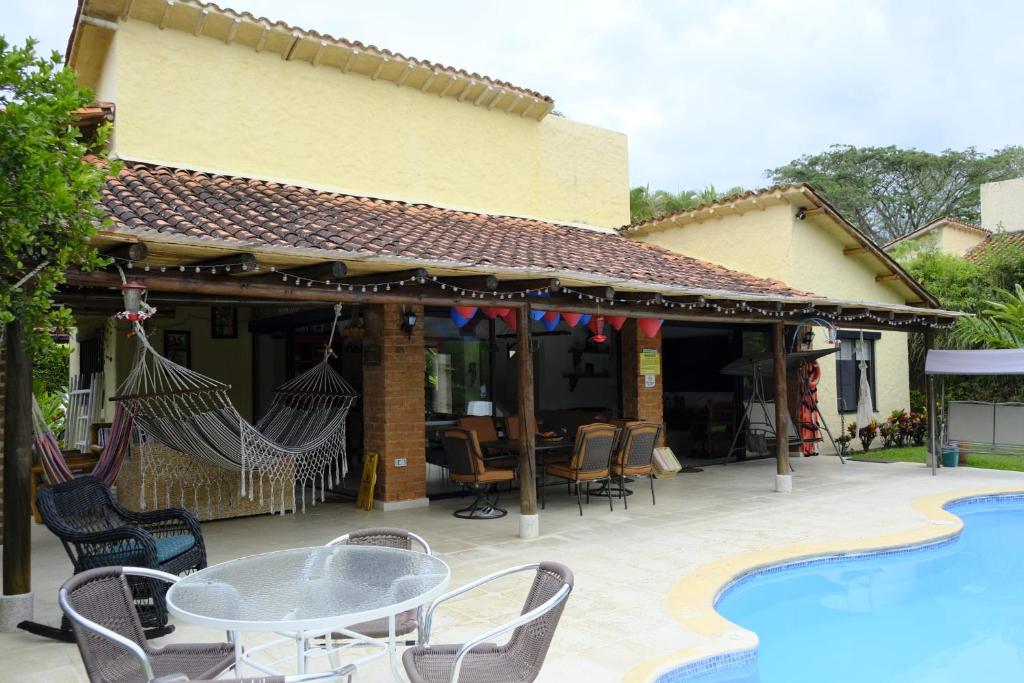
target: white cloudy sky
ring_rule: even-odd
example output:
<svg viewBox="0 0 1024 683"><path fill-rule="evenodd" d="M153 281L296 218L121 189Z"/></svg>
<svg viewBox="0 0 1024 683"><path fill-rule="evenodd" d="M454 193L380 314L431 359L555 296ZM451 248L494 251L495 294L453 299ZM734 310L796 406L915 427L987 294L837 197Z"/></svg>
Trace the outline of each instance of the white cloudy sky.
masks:
<svg viewBox="0 0 1024 683"><path fill-rule="evenodd" d="M763 170L835 143L912 146L928 150L974 146L986 150L1024 142L1024 3L1017 0L691 0L672 2L629 0L382 0L359 3L341 0L219 0L223 5L508 80L555 97L557 108L571 118L628 133L632 181L666 189L764 185ZM46 49L63 50L74 13L74 0L1 0L0 30L11 42L35 35Z"/></svg>

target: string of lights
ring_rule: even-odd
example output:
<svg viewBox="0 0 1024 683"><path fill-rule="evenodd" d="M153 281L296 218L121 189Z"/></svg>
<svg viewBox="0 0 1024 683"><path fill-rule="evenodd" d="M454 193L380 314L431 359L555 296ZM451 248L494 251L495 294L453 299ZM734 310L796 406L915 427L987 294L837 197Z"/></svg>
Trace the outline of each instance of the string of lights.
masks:
<svg viewBox="0 0 1024 683"><path fill-rule="evenodd" d="M235 263L166 265L152 266L146 262L138 263L124 258L108 257L116 263L124 264L127 270L140 268L144 271L208 273L263 272L279 275L283 282L298 286L331 288L338 292L367 293L386 292L409 285L429 285L462 297L498 302L559 293L600 306L626 305L661 308L667 310L705 310L724 315L755 314L770 318L787 318L811 316L838 322L859 322L869 321L895 327L921 326L941 330L950 328L955 321L941 321L933 316L916 315L898 320L894 311L881 315L865 309L846 313L840 306L828 311L811 302L800 308L786 307L781 301L768 308L745 301L727 305L700 295L691 301L675 301L658 296L645 299L636 299L621 297L606 297L563 286L532 287L511 291L493 291L469 287L445 281L437 276L415 274L401 278L376 282L352 282L315 278L279 270L274 267L264 268L247 260Z"/></svg>

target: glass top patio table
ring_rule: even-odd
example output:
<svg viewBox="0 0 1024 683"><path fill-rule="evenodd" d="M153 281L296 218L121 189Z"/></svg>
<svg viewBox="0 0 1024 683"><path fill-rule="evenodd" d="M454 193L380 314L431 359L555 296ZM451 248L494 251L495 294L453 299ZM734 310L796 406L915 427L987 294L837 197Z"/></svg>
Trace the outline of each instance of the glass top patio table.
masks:
<svg viewBox="0 0 1024 683"><path fill-rule="evenodd" d="M169 612L182 620L198 625L228 631L312 631L339 628L403 612L425 604L441 594L450 582L450 568L438 558L414 551L372 546L338 545L284 550L241 558L206 568L182 579L169 589L166 600Z"/></svg>

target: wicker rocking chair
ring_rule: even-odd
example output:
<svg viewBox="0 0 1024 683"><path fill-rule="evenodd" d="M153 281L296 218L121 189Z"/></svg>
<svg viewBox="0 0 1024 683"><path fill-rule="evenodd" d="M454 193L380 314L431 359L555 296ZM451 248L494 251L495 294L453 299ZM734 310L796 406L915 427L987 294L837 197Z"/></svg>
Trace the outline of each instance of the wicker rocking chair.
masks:
<svg viewBox="0 0 1024 683"><path fill-rule="evenodd" d="M83 476L41 490L37 496L37 507L45 525L60 539L72 563L75 574L99 567L130 566L153 569L177 575L199 570L207 566L206 552L197 518L184 509L174 508L149 512L132 512L115 502L108 487L92 476ZM141 577L133 577L129 580L141 622L148 630L147 637L151 638L171 632L174 626L168 626L164 596L166 589L164 583ZM26 621L21 627L36 634L67 641L73 640L66 618L60 630Z"/></svg>

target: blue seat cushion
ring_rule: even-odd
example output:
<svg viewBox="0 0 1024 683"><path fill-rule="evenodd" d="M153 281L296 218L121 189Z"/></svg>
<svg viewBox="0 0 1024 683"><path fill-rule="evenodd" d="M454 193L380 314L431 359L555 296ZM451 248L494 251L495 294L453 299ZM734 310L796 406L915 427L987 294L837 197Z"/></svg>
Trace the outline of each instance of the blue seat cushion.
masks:
<svg viewBox="0 0 1024 683"><path fill-rule="evenodd" d="M139 564L141 559L132 558L132 553L142 550L134 540L127 542L122 542L116 550L93 554L83 560L86 567ZM161 564L191 549L195 544L194 538L190 535L172 535L153 538L157 554L157 562Z"/></svg>
<svg viewBox="0 0 1024 683"><path fill-rule="evenodd" d="M175 557L185 552L193 547L195 543L194 538L190 535L173 535L169 536L158 537L154 539L157 553L158 562L162 563Z"/></svg>

